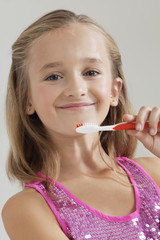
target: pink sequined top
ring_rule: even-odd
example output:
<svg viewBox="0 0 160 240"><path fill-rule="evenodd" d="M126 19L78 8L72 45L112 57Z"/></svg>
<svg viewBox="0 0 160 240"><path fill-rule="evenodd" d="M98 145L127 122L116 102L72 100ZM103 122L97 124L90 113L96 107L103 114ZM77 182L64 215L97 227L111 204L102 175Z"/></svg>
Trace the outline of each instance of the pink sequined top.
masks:
<svg viewBox="0 0 160 240"><path fill-rule="evenodd" d="M54 187L51 190L52 194L58 198L51 199L47 194L45 187L45 181L39 181L26 184L25 187L31 187L36 189L44 198L50 207L57 219L62 230L69 239L80 240L92 239L93 240L137 240L141 239L152 240L156 240L160 239L160 190L153 180L139 165L125 157L117 158L118 164L126 171L134 188L136 203L136 211L128 215L115 217L106 215L92 208L74 196L60 183L56 182ZM41 177L46 178L42 173L38 173Z"/></svg>

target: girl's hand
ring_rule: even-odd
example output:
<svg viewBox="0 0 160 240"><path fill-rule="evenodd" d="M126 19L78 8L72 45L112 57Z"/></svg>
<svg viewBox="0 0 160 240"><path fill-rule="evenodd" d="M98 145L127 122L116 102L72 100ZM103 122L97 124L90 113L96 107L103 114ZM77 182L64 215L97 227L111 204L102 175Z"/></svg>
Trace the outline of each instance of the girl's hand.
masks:
<svg viewBox="0 0 160 240"><path fill-rule="evenodd" d="M144 146L157 157L160 158L160 129L157 128L158 124L158 123L160 120L160 108L156 107L155 107L152 109L148 107L144 106L140 108L140 109L137 116L134 116L129 114L125 114L124 117L124 121L129 122L137 121L136 122L136 130L128 130L127 133L132 136L134 136L140 141L141 141ZM149 126L150 126L149 130L144 130L144 125L146 121L149 121Z"/></svg>

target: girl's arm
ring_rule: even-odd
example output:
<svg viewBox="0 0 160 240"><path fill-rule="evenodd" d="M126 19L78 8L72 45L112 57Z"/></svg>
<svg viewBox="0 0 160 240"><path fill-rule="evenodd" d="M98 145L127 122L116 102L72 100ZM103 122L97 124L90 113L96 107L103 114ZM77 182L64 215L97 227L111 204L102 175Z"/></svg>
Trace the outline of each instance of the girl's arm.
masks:
<svg viewBox="0 0 160 240"><path fill-rule="evenodd" d="M127 114L124 115L124 120L128 122L136 121L137 125L137 131L135 130L131 130L127 131L128 134L134 136L140 141L141 141L144 146L151 152L156 156L154 157L147 157L149 158L144 157L133 159L142 166L150 175L155 181L160 188L160 135L160 129L157 128L158 123L160 120L160 108L156 107L152 109L148 107L144 106L142 107L141 107L137 115L138 116L135 116ZM144 125L146 121L149 121L150 130L143 130Z"/></svg>
<svg viewBox="0 0 160 240"><path fill-rule="evenodd" d="M68 239L62 231L53 213L50 209L45 201L40 194L33 189L26 189L9 199L5 205L2 212L2 218L7 232L11 240L30 240L28 239L37 240L66 240Z"/></svg>
<svg viewBox="0 0 160 240"><path fill-rule="evenodd" d="M160 129L157 128L158 124L158 123L160 120L160 108L156 107L152 109L148 108L150 107L142 106L144 107L141 107L137 115L138 116L134 116L127 114L124 115L124 120L128 122L136 121L137 125L137 131L135 130L129 130L126 132L130 135L135 136L138 140L142 142L143 145L157 157L160 158ZM149 121L150 130L144 130L144 125L146 121Z"/></svg>

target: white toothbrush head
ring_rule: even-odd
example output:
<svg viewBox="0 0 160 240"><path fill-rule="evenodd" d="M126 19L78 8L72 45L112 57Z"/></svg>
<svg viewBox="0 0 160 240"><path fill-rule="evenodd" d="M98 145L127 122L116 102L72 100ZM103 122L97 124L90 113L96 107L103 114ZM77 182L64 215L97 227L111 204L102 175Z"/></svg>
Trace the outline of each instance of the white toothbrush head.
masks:
<svg viewBox="0 0 160 240"><path fill-rule="evenodd" d="M99 126L95 123L85 123L81 124L77 124L76 127L76 132L81 133L85 133L83 134L88 133L94 133L99 131Z"/></svg>

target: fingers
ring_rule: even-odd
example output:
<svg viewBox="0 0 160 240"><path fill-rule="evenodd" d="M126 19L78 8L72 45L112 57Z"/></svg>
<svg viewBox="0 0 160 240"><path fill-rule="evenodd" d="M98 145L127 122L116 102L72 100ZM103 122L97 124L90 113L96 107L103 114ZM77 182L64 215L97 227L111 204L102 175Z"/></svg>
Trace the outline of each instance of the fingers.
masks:
<svg viewBox="0 0 160 240"><path fill-rule="evenodd" d="M144 127L145 122L148 120L151 112L152 111L151 108L144 106L142 107L141 107L137 115L136 122L136 130L138 131L142 131Z"/></svg>
<svg viewBox="0 0 160 240"><path fill-rule="evenodd" d="M158 127L158 123L160 120L160 108L156 107L154 107L151 112L149 118L150 134L152 135L156 135L158 131L157 125Z"/></svg>
<svg viewBox="0 0 160 240"><path fill-rule="evenodd" d="M129 114L124 114L123 118L124 120L124 121L128 122L132 122L136 120L136 116Z"/></svg>
<svg viewBox="0 0 160 240"><path fill-rule="evenodd" d="M156 107L155 107L152 109L148 107L144 106L139 110L137 117L136 118L136 130L141 131L143 130L145 122L148 121L149 121L149 127L150 127L149 131L150 135L156 135L157 133L157 129L158 123L160 119L160 108Z"/></svg>
<svg viewBox="0 0 160 240"><path fill-rule="evenodd" d="M136 123L136 130L139 131L143 131L145 123L147 120L149 123L149 134L152 135L156 135L159 131L157 127L160 120L160 108L156 107L155 106L152 110L150 107L144 106L142 107L141 107L137 115L138 116L136 116L129 114L125 114L124 116L124 120L127 122L131 122L135 121Z"/></svg>
<svg viewBox="0 0 160 240"><path fill-rule="evenodd" d="M156 107L155 107L152 109L148 107L144 106L142 107L141 107L137 115L137 116L130 115L126 114L124 116L125 121L129 121L132 120L136 122L136 130L127 130L127 133L128 135L136 137L146 148L158 157L160 156L160 112L160 108ZM148 121L149 129L144 129L144 124L145 126L146 121ZM159 126L159 130L158 128Z"/></svg>

